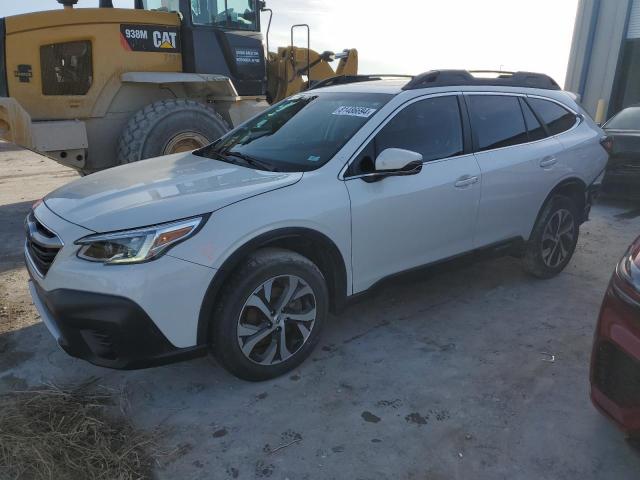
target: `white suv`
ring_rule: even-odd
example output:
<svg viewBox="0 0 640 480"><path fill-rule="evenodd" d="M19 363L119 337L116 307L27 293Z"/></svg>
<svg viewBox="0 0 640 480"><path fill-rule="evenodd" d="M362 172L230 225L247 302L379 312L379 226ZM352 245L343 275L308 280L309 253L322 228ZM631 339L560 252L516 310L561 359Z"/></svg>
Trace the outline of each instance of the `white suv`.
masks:
<svg viewBox="0 0 640 480"><path fill-rule="evenodd" d="M466 71L432 71L409 79L340 78L328 87L311 90L282 101L201 150L142 161L84 177L53 192L36 205L27 219L26 259L34 303L57 342L69 354L109 368L141 368L212 351L226 368L243 379L260 380L280 375L300 364L316 345L329 311L339 311L348 298L365 291L385 277L480 249L500 249L523 258L526 270L539 277L551 277L566 267L576 246L580 224L585 221L608 157L604 134L575 101L546 75L521 73L481 79Z"/></svg>

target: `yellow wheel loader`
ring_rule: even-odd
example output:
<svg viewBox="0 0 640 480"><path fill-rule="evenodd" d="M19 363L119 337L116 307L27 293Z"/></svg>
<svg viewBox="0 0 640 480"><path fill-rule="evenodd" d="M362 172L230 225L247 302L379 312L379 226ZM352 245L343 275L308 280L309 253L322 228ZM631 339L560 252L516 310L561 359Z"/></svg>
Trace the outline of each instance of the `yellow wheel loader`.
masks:
<svg viewBox="0 0 640 480"><path fill-rule="evenodd" d="M260 27L260 11L270 11L261 0L133 0L133 9L115 9L111 0L101 0L97 8L73 8L78 0L58 0L65 9L0 18L0 138L42 153L85 174L151 157L195 149L214 141L227 131L273 103L331 77L356 75L357 71L357 51L353 49L336 54L295 47L291 45L270 53L265 49ZM340 58L336 71L328 64L336 58Z"/></svg>

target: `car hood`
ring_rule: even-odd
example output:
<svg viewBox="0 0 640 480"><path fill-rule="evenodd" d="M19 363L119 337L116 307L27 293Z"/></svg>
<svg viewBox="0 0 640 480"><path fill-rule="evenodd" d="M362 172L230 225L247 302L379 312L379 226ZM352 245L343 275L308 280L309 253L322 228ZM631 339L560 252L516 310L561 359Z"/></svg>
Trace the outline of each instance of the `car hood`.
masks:
<svg viewBox="0 0 640 480"><path fill-rule="evenodd" d="M48 208L64 219L96 232L105 232L151 225L211 212L244 199L293 184L300 180L304 174L261 171L194 155L190 153L181 153L120 166L84 177L59 188L45 197L44 201Z"/></svg>

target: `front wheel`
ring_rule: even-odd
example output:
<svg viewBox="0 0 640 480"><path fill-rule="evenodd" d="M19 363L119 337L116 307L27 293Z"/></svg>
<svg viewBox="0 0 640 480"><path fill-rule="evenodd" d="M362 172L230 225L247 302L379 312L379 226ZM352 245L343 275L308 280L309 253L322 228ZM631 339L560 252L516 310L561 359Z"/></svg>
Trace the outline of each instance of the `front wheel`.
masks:
<svg viewBox="0 0 640 480"><path fill-rule="evenodd" d="M527 272L539 278L550 278L561 272L569 262L576 248L579 233L578 210L575 204L570 198L556 194L545 205L534 227L531 237L527 243L524 259L524 267Z"/></svg>
<svg viewBox="0 0 640 480"><path fill-rule="evenodd" d="M221 294L221 299L214 314L211 342L214 354L225 368L242 379L253 381L265 380L284 374L297 366L307 358L317 343L328 312L328 296L326 284L321 272L310 260L292 251L270 248L257 251L233 274Z"/></svg>

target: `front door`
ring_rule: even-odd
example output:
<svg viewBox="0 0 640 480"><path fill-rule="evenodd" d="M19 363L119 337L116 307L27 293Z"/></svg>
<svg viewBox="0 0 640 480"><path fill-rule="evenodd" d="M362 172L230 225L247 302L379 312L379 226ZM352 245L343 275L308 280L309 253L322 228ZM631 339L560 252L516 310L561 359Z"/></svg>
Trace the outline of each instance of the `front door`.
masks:
<svg viewBox="0 0 640 480"><path fill-rule="evenodd" d="M345 178L351 202L352 228L352 260L354 293L364 290L386 276L449 257L470 250L473 245L473 234L480 195L481 180L479 167L473 154L465 154L458 96L449 94L417 100L404 107L383 126L357 156ZM387 148L399 148L422 153L424 163L421 171L413 175L387 177L375 182L367 182L365 174L374 172L374 158Z"/></svg>

